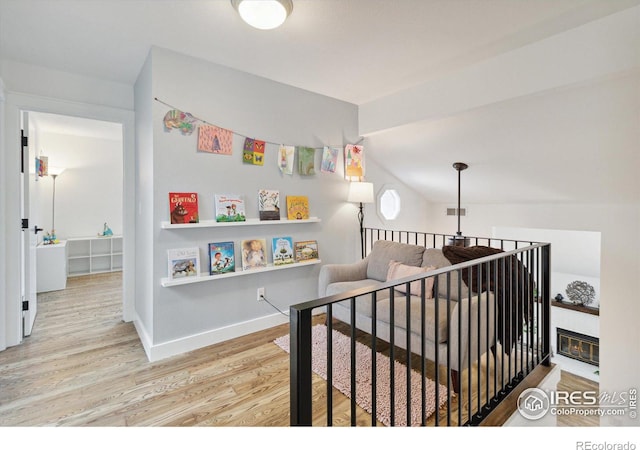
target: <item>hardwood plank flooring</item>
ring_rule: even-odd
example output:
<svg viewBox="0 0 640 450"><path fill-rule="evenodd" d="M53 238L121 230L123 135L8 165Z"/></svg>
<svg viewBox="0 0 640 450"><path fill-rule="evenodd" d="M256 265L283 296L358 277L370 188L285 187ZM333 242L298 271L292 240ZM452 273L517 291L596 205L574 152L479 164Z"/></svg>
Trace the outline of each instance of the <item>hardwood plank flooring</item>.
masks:
<svg viewBox="0 0 640 450"><path fill-rule="evenodd" d="M161 426L218 426L284 427L289 425L289 355L272 343L274 339L289 332L287 324L153 363L148 361L133 325L121 321L121 272L69 278L67 290L39 294L39 310L33 333L20 345L0 352L0 426L131 426L138 427ZM349 400L334 389L334 426L350 425ZM562 372L563 389L593 389L593 384ZM314 408L314 425L326 425L324 402L316 401ZM314 401L326 398L325 381L314 375ZM565 415L559 425L565 426L598 425ZM371 422L370 415L358 407L356 423L367 427ZM452 400L452 424L457 424L458 398ZM464 418L469 400L463 392L460 401ZM440 411L440 424L447 423L446 411ZM427 374L435 375L434 365L428 365ZM382 341L378 347L382 353L389 350ZM440 371L441 382L446 383L446 375ZM402 361L403 355L400 351L396 356ZM428 424L433 425L435 415Z"/></svg>
<svg viewBox="0 0 640 450"><path fill-rule="evenodd" d="M560 380L558 384L558 390L570 392L577 391L595 391L599 394L599 384L593 381L577 375L566 372L562 372ZM597 416L586 416L569 415L565 416L557 416L557 425L562 427L579 426L598 427L600 424L600 418Z"/></svg>

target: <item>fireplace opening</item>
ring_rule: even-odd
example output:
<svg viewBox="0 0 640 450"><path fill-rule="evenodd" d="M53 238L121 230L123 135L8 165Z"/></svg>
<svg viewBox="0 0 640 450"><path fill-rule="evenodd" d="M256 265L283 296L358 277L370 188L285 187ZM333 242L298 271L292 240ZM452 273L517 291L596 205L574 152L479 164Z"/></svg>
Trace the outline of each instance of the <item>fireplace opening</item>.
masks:
<svg viewBox="0 0 640 450"><path fill-rule="evenodd" d="M587 363L592 365L599 366L599 338L560 328L557 328L557 340L558 354Z"/></svg>

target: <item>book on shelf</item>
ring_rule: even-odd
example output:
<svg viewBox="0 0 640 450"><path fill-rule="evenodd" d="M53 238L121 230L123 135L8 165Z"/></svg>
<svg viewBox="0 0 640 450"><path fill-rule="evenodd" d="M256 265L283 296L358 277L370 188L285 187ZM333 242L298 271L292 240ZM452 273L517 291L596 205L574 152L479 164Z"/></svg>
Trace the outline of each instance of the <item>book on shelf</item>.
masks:
<svg viewBox="0 0 640 450"><path fill-rule="evenodd" d="M214 275L226 273L235 272L235 261L234 242L218 242L216 243L209 243L209 253L210 275Z"/></svg>
<svg viewBox="0 0 640 450"><path fill-rule="evenodd" d="M291 264L295 262L293 247L293 242L291 237L276 237L272 239L272 256L273 264L278 265Z"/></svg>
<svg viewBox="0 0 640 450"><path fill-rule="evenodd" d="M199 223L198 200L198 193L179 193L169 192L170 220L171 224L195 223Z"/></svg>
<svg viewBox="0 0 640 450"><path fill-rule="evenodd" d="M260 238L256 239L243 240L241 243L242 257L242 266L243 270L249 270L262 268L267 266L266 239Z"/></svg>
<svg viewBox="0 0 640 450"><path fill-rule="evenodd" d="M199 258L199 247L195 247L189 248L168 249L168 279L176 279L188 277L195 277L199 276L200 259Z"/></svg>
<svg viewBox="0 0 640 450"><path fill-rule="evenodd" d="M287 218L290 220L294 220L309 219L309 202L307 196L286 196L287 214Z"/></svg>
<svg viewBox="0 0 640 450"><path fill-rule="evenodd" d="M301 241L295 242L294 246L295 252L295 262L303 262L315 260L319 259L318 245L316 240L309 240L305 241Z"/></svg>
<svg viewBox="0 0 640 450"><path fill-rule="evenodd" d="M215 194L215 206L216 222L241 222L246 221L244 197L242 195L230 194Z"/></svg>
<svg viewBox="0 0 640 450"><path fill-rule="evenodd" d="M258 192L258 198L259 220L280 220L280 196L278 190L260 189Z"/></svg>

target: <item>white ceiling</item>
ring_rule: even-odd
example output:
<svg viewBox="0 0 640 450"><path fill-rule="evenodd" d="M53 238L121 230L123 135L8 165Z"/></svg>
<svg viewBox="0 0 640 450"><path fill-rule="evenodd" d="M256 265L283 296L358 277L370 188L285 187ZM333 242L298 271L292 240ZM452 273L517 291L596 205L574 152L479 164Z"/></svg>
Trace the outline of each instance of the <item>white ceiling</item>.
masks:
<svg viewBox="0 0 640 450"><path fill-rule="evenodd" d="M295 0L292 14L281 28L271 31L255 30L243 23L227 0L0 0L0 54L5 58L129 84L135 81L151 45L156 45L325 95L358 104L407 88L446 72L521 46L629 6L625 0Z"/></svg>
<svg viewBox="0 0 640 450"><path fill-rule="evenodd" d="M121 141L123 137L122 125L117 123L108 122L84 118L38 112L29 112L29 122L41 133L47 133L85 137L90 138Z"/></svg>
<svg viewBox="0 0 640 450"><path fill-rule="evenodd" d="M294 0L294 11L282 28L270 31L254 30L242 22L228 0L0 0L0 58L133 85L151 46L159 46L338 99L360 105L425 82L638 4L640 0ZM577 164L575 172L599 177L597 166L603 162L612 167L608 180L621 179L622 189L608 183L607 188L571 179L565 167L547 167L554 152L565 151L560 141L551 145L543 139L547 128L527 125L522 132L526 139L518 143L489 131L502 122L517 130L524 125L498 107L474 118L474 111L433 123L416 123L370 137L371 157L384 162L387 170L404 180L431 201L454 201L456 175L450 164L457 159L471 163L462 179L474 187L469 201L548 201L597 201L622 193L622 202L630 196L624 188L624 164L606 162L606 154L584 159L579 152L565 156ZM536 178L527 178L513 171L525 161ZM531 107L544 113L552 107L563 109L563 105L538 104L534 98ZM495 181L507 173L508 190ZM555 119L560 122L567 119L559 112ZM522 158L513 157L520 150Z"/></svg>

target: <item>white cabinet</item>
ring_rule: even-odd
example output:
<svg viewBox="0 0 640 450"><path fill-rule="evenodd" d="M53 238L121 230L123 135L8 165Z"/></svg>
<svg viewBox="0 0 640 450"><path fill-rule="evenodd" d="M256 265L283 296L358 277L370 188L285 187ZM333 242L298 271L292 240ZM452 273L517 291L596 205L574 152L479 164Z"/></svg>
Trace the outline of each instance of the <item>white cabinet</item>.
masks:
<svg viewBox="0 0 640 450"><path fill-rule="evenodd" d="M73 276L118 271L122 271L123 249L122 236L112 236L110 237L97 237L69 238L67 241L67 264L68 276Z"/></svg>
<svg viewBox="0 0 640 450"><path fill-rule="evenodd" d="M67 241L61 241L57 244L41 244L36 247L36 288L38 293L65 289L67 281Z"/></svg>

